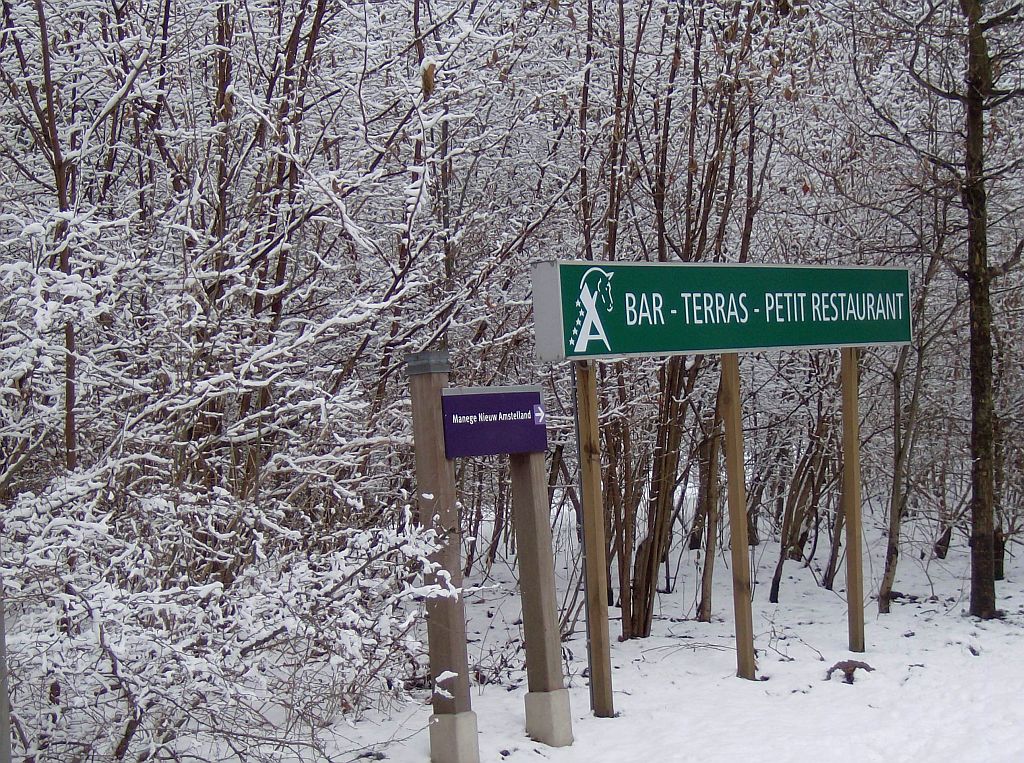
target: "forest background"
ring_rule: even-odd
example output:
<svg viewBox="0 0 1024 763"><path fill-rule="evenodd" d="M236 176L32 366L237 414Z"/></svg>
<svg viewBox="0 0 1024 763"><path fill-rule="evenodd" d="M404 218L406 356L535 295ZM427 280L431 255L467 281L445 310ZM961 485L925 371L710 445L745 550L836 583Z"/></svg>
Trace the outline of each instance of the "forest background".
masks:
<svg viewBox="0 0 1024 763"><path fill-rule="evenodd" d="M991 586L1007 544L1020 544L1024 511L1024 267L1024 7L1010 0L447 1L205 0L3 0L0 6L0 526L15 752L37 760L185 759L203 749L272 760L299 735L312 755L324 720L399 698L428 679L418 614L435 537L415 521L406 353L447 348L457 385L542 382L549 411L549 483L555 512L579 509L569 369L534 361L528 266L548 259L902 266L911 270L915 338L909 347L865 350L860 364L864 495L890 534L878 607L887 610L908 522L931 539L935 555L972 540L972 613L998 615ZM659 585L671 587L674 549L701 547L708 616L714 559L731 540L721 525L717 358L696 356L602 364L599 371L611 590L626 639L649 635ZM779 547L770 596L778 597L784 564L829 548L820 584L830 587L842 560L838 354L828 350L742 357L750 542ZM468 572L510 551L508 476L495 463L468 459L457 466ZM579 597L565 601L563 628L577 627Z"/></svg>

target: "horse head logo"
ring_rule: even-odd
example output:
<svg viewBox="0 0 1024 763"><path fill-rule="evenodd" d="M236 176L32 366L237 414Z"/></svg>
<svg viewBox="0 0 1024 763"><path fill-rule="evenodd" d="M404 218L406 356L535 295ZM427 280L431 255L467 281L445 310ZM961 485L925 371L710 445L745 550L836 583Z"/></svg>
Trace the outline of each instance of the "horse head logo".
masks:
<svg viewBox="0 0 1024 763"><path fill-rule="evenodd" d="M603 343L606 350L611 351L607 336L601 318L601 311L609 313L613 310L613 302L611 280L614 274L595 266L586 271L580 281L580 293L576 303L578 315L571 337L574 353L586 352L591 341L599 340Z"/></svg>

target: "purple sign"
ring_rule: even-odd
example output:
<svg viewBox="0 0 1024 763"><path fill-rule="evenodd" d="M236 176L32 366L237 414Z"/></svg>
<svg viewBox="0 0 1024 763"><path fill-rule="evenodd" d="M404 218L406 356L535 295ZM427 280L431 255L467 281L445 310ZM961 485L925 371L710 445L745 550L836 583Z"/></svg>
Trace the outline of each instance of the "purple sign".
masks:
<svg viewBox="0 0 1024 763"><path fill-rule="evenodd" d="M540 387L531 386L507 387L452 388L442 390L442 407L446 455L448 459L471 456L540 452L547 449L546 414L542 404Z"/></svg>

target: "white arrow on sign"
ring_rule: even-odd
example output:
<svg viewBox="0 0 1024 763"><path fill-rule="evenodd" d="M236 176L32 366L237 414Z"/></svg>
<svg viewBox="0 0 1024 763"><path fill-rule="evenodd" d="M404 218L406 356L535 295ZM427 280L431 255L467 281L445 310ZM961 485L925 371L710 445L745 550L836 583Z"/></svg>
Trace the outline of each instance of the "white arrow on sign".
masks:
<svg viewBox="0 0 1024 763"><path fill-rule="evenodd" d="M535 425L544 425L546 420L546 414L542 405L536 403L533 407L533 416Z"/></svg>

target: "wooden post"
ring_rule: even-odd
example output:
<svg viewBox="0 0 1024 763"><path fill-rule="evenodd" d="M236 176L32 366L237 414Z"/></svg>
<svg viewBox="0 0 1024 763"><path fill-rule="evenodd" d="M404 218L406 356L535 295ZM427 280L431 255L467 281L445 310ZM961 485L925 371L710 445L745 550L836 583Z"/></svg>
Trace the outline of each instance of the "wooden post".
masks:
<svg viewBox="0 0 1024 763"><path fill-rule="evenodd" d="M543 453L510 454L510 467L514 523L521 592L529 693L526 697L526 729L531 738L551 746L567 746L573 743L568 689L564 689L550 522L550 511Z"/></svg>
<svg viewBox="0 0 1024 763"><path fill-rule="evenodd" d="M449 365L447 352L421 352L407 356L412 409L417 499L421 521L437 530L440 548L431 558L442 568L429 581L460 588L462 584L461 557L461 535L457 509L453 463L445 458L441 398L441 389L447 385ZM427 602L428 649L431 673L435 680L430 727L431 760L437 763L480 763L476 716L471 707L464 605L461 595L429 598ZM438 682L437 676L455 674Z"/></svg>
<svg viewBox="0 0 1024 763"><path fill-rule="evenodd" d="M608 624L606 544L602 497L598 405L594 364L586 361L575 361L577 421L584 536L585 583L591 706L595 717L614 717L612 690L609 632Z"/></svg>
<svg viewBox="0 0 1024 763"><path fill-rule="evenodd" d="M722 413L725 426L725 441L728 506L730 530L738 676L750 680L755 680L755 658L751 606L751 589L745 487L744 450L741 415L738 359L736 353L725 353L721 356L722 370Z"/></svg>
<svg viewBox="0 0 1024 763"><path fill-rule="evenodd" d="M849 643L850 652L865 652L862 551L861 490L859 430L859 410L858 391L859 387L858 352L857 348L842 348L841 353L841 371L843 438L842 506L845 514L847 544L846 567Z"/></svg>

